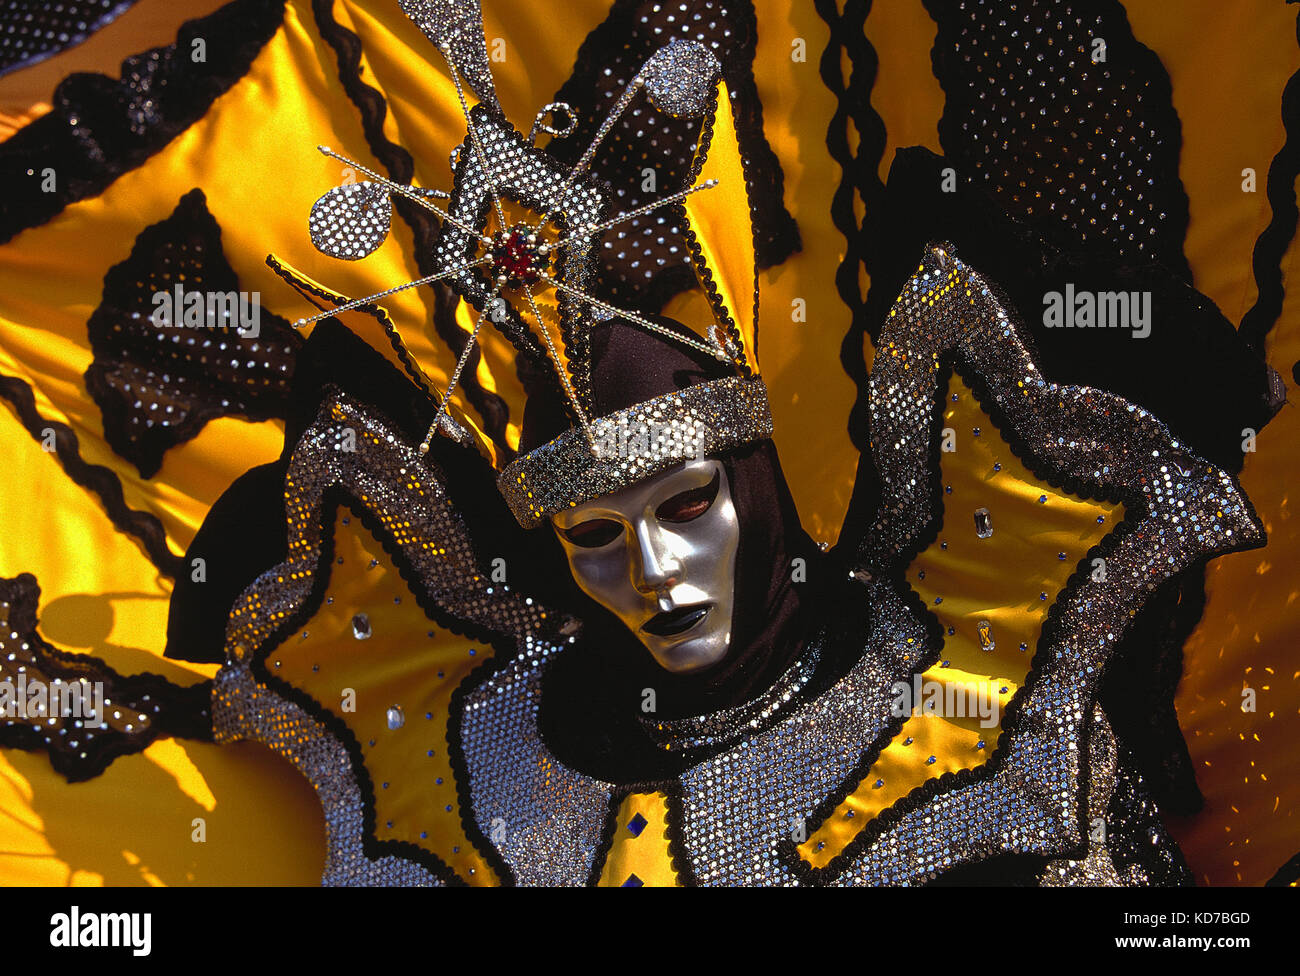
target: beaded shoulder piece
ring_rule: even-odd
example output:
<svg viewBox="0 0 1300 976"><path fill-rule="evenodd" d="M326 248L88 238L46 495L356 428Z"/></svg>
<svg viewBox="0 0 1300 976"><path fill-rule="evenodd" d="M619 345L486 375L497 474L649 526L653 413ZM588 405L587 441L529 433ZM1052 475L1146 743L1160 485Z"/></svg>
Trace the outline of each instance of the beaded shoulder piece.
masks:
<svg viewBox="0 0 1300 976"><path fill-rule="evenodd" d="M1164 581L1198 560L1264 544L1263 527L1233 476L1195 454L1148 411L1102 390L1052 383L1035 365L1021 325L1008 313L995 288L945 244L932 244L885 319L870 376L870 435L883 502L858 554L863 573L897 577L943 511L938 477L936 412L945 392L945 371L955 368L972 383L984 408L1006 432L1028 468L1043 481L1083 496L1122 501L1127 515L1096 547L1105 571L1075 574L1057 598L1040 638L1029 678L1010 703L994 755L975 770L928 784L861 831L836 857L809 872L822 878L843 877L867 883L923 879L958 865L1009 853L1085 856L1088 833L1085 822L1089 723L1101 681L1114 649L1147 597Z"/></svg>

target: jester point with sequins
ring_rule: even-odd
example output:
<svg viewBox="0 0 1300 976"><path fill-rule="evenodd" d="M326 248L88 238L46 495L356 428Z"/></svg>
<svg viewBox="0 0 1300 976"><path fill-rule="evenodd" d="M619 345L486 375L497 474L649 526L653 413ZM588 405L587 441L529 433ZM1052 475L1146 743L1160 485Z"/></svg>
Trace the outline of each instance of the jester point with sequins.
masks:
<svg viewBox="0 0 1300 976"><path fill-rule="evenodd" d="M1262 543L1263 531L1233 476L1182 444L1155 415L1101 389L1058 384L1040 371L1022 325L971 256L932 241L883 321L869 375L869 451L858 470L874 509L826 548L804 532L773 445L773 420L756 356L758 303L749 182L721 64L705 43L672 39L649 57L584 146L554 152L576 129L576 111L560 102L543 107L527 136L506 119L496 99L478 4L461 0L402 0L454 79L466 126L447 191L399 184L327 149L361 177L322 195L308 218L312 243L332 258L361 261L388 237L394 201L432 211L439 227L423 278L351 300L271 256L270 266L316 305L289 421L278 521L287 534L281 560L246 583L230 610L210 711L217 742L257 741L288 759L314 786L327 821L326 884L447 885L492 878L511 884L919 885L938 880L1010 880L1047 885L1164 885L1190 882L1186 865L1098 699L1115 648L1152 591L1192 563ZM934 539L947 503L939 474L944 402L955 369L1044 485L1125 506L1057 594L1033 647L1010 640L997 619L979 621L976 662L953 666L946 633L903 576L913 556ZM447 677L439 662L409 651L387 662L380 653L385 618L331 586L336 512L372 531L433 627L481 649L472 666ZM696 328L619 300L598 246L605 232L650 214L671 216L714 317ZM630 209L591 169L617 127L689 119L696 137L687 180ZM509 339L528 397L517 455L499 464L455 395L487 328ZM474 310L448 385L434 390L381 305L388 293L446 283ZM383 324L407 375L342 324L349 311ZM322 648L303 626L324 609L352 622L344 643ZM997 537L1000 513L980 508L966 530L974 538ZM437 706L447 711L446 737L416 734ZM425 758L448 764L451 778L420 772ZM349 675L372 674L360 697ZM640 235L618 243L635 254Z"/></svg>

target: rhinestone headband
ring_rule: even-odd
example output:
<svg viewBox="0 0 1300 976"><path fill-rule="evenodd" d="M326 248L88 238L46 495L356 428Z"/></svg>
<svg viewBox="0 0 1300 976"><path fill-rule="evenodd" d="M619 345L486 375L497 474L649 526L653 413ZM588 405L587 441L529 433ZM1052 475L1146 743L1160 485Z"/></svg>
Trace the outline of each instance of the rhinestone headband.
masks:
<svg viewBox="0 0 1300 976"><path fill-rule="evenodd" d="M591 440L581 428L573 428L509 464L498 477L498 487L521 526L531 529L559 511L624 488L682 462L769 438L774 430L767 393L761 378L734 376L699 384L642 402L593 421L590 426Z"/></svg>

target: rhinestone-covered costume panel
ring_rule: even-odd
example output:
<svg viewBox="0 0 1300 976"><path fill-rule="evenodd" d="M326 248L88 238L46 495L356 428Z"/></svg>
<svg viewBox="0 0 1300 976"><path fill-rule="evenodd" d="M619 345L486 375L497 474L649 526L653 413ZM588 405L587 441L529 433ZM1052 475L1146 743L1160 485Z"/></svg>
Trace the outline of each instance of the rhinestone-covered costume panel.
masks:
<svg viewBox="0 0 1300 976"><path fill-rule="evenodd" d="M461 748L470 781L472 815L482 834L496 847L519 884L582 885L591 877L611 802L612 786L576 772L560 764L542 741L537 724L543 670L563 645L528 641L522 654L466 696L461 719Z"/></svg>
<svg viewBox="0 0 1300 976"><path fill-rule="evenodd" d="M871 428L873 452L885 502L862 550L863 563L873 572L889 572L938 512L930 438L943 357L973 371L987 388L988 406L1002 418L1028 452L1026 463L1046 480L1101 497L1120 495L1129 511L1124 524L1103 540L1104 571L1075 579L1059 597L1034 663L1035 673L1016 701L1015 728L989 768L996 771L916 807L858 854L844 880L864 884L921 882L951 868L1002 853L1052 854L1078 849L1085 843L1078 808L1086 733L1084 726L1108 659L1132 616L1160 583L1198 559L1258 543L1263 532L1233 477L1196 456L1147 411L1101 390L1051 384L1040 375L1015 324L985 281L946 246L931 246L885 322L871 375Z"/></svg>
<svg viewBox="0 0 1300 976"><path fill-rule="evenodd" d="M435 269L450 271L474 259L480 242L465 228L484 228L497 196L512 200L549 219L563 233L599 223L606 207L599 190L587 179L574 177L559 162L533 146L502 117L479 104L470 113L471 134L458 149L457 172L448 211L458 222L444 221L434 249ZM592 239L572 232L569 244L556 250L559 278L569 289L587 289L593 272ZM503 300L492 320L521 352L547 360L515 302ZM483 310L497 293L486 275L468 268L449 279L456 291ZM556 295L566 334L578 331L588 309L563 289Z"/></svg>
<svg viewBox="0 0 1300 976"><path fill-rule="evenodd" d="M894 682L907 680L924 657L924 629L889 586L870 584L874 616L865 652L849 673L817 698L765 732L742 742L686 772L681 779L684 818L682 833L695 880L701 884L749 885L794 884L797 879L777 849L800 831L813 811L846 780L891 720L890 704L896 696Z"/></svg>
<svg viewBox="0 0 1300 976"><path fill-rule="evenodd" d="M288 558L258 577L236 600L227 629L227 661L217 676L213 694L213 724L216 741L257 740L289 759L313 783L325 813L329 842L324 884L438 884L436 875L407 857L391 854L372 859L366 852L363 790L351 753L333 731L260 680L254 666L310 612L319 579L330 571L323 558L328 492L340 489L376 518L380 528L412 568L416 595L461 623L512 640L555 633L562 621L539 605L481 574L463 520L444 493L442 473L418 454L399 432L342 394L328 395L316 418L297 443L285 477Z"/></svg>

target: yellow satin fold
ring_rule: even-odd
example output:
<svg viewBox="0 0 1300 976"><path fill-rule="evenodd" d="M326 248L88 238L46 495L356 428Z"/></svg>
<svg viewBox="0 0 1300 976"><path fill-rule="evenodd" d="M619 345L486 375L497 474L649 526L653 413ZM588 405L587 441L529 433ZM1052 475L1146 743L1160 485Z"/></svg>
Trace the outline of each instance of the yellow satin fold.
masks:
<svg viewBox="0 0 1300 976"><path fill-rule="evenodd" d="M615 815L614 837L599 879L600 887L678 887L681 883L672 862L667 833L667 799L663 793L631 793L621 802Z"/></svg>
<svg viewBox="0 0 1300 976"><path fill-rule="evenodd" d="M731 317L741 337L745 361L755 373L760 372L756 346L758 323L755 304L756 262L752 240L751 210L742 158L727 86L720 81L717 90L711 141L696 186L715 180L715 185L687 197L684 206L703 259L703 267L696 267L697 274L708 272L719 299Z"/></svg>

